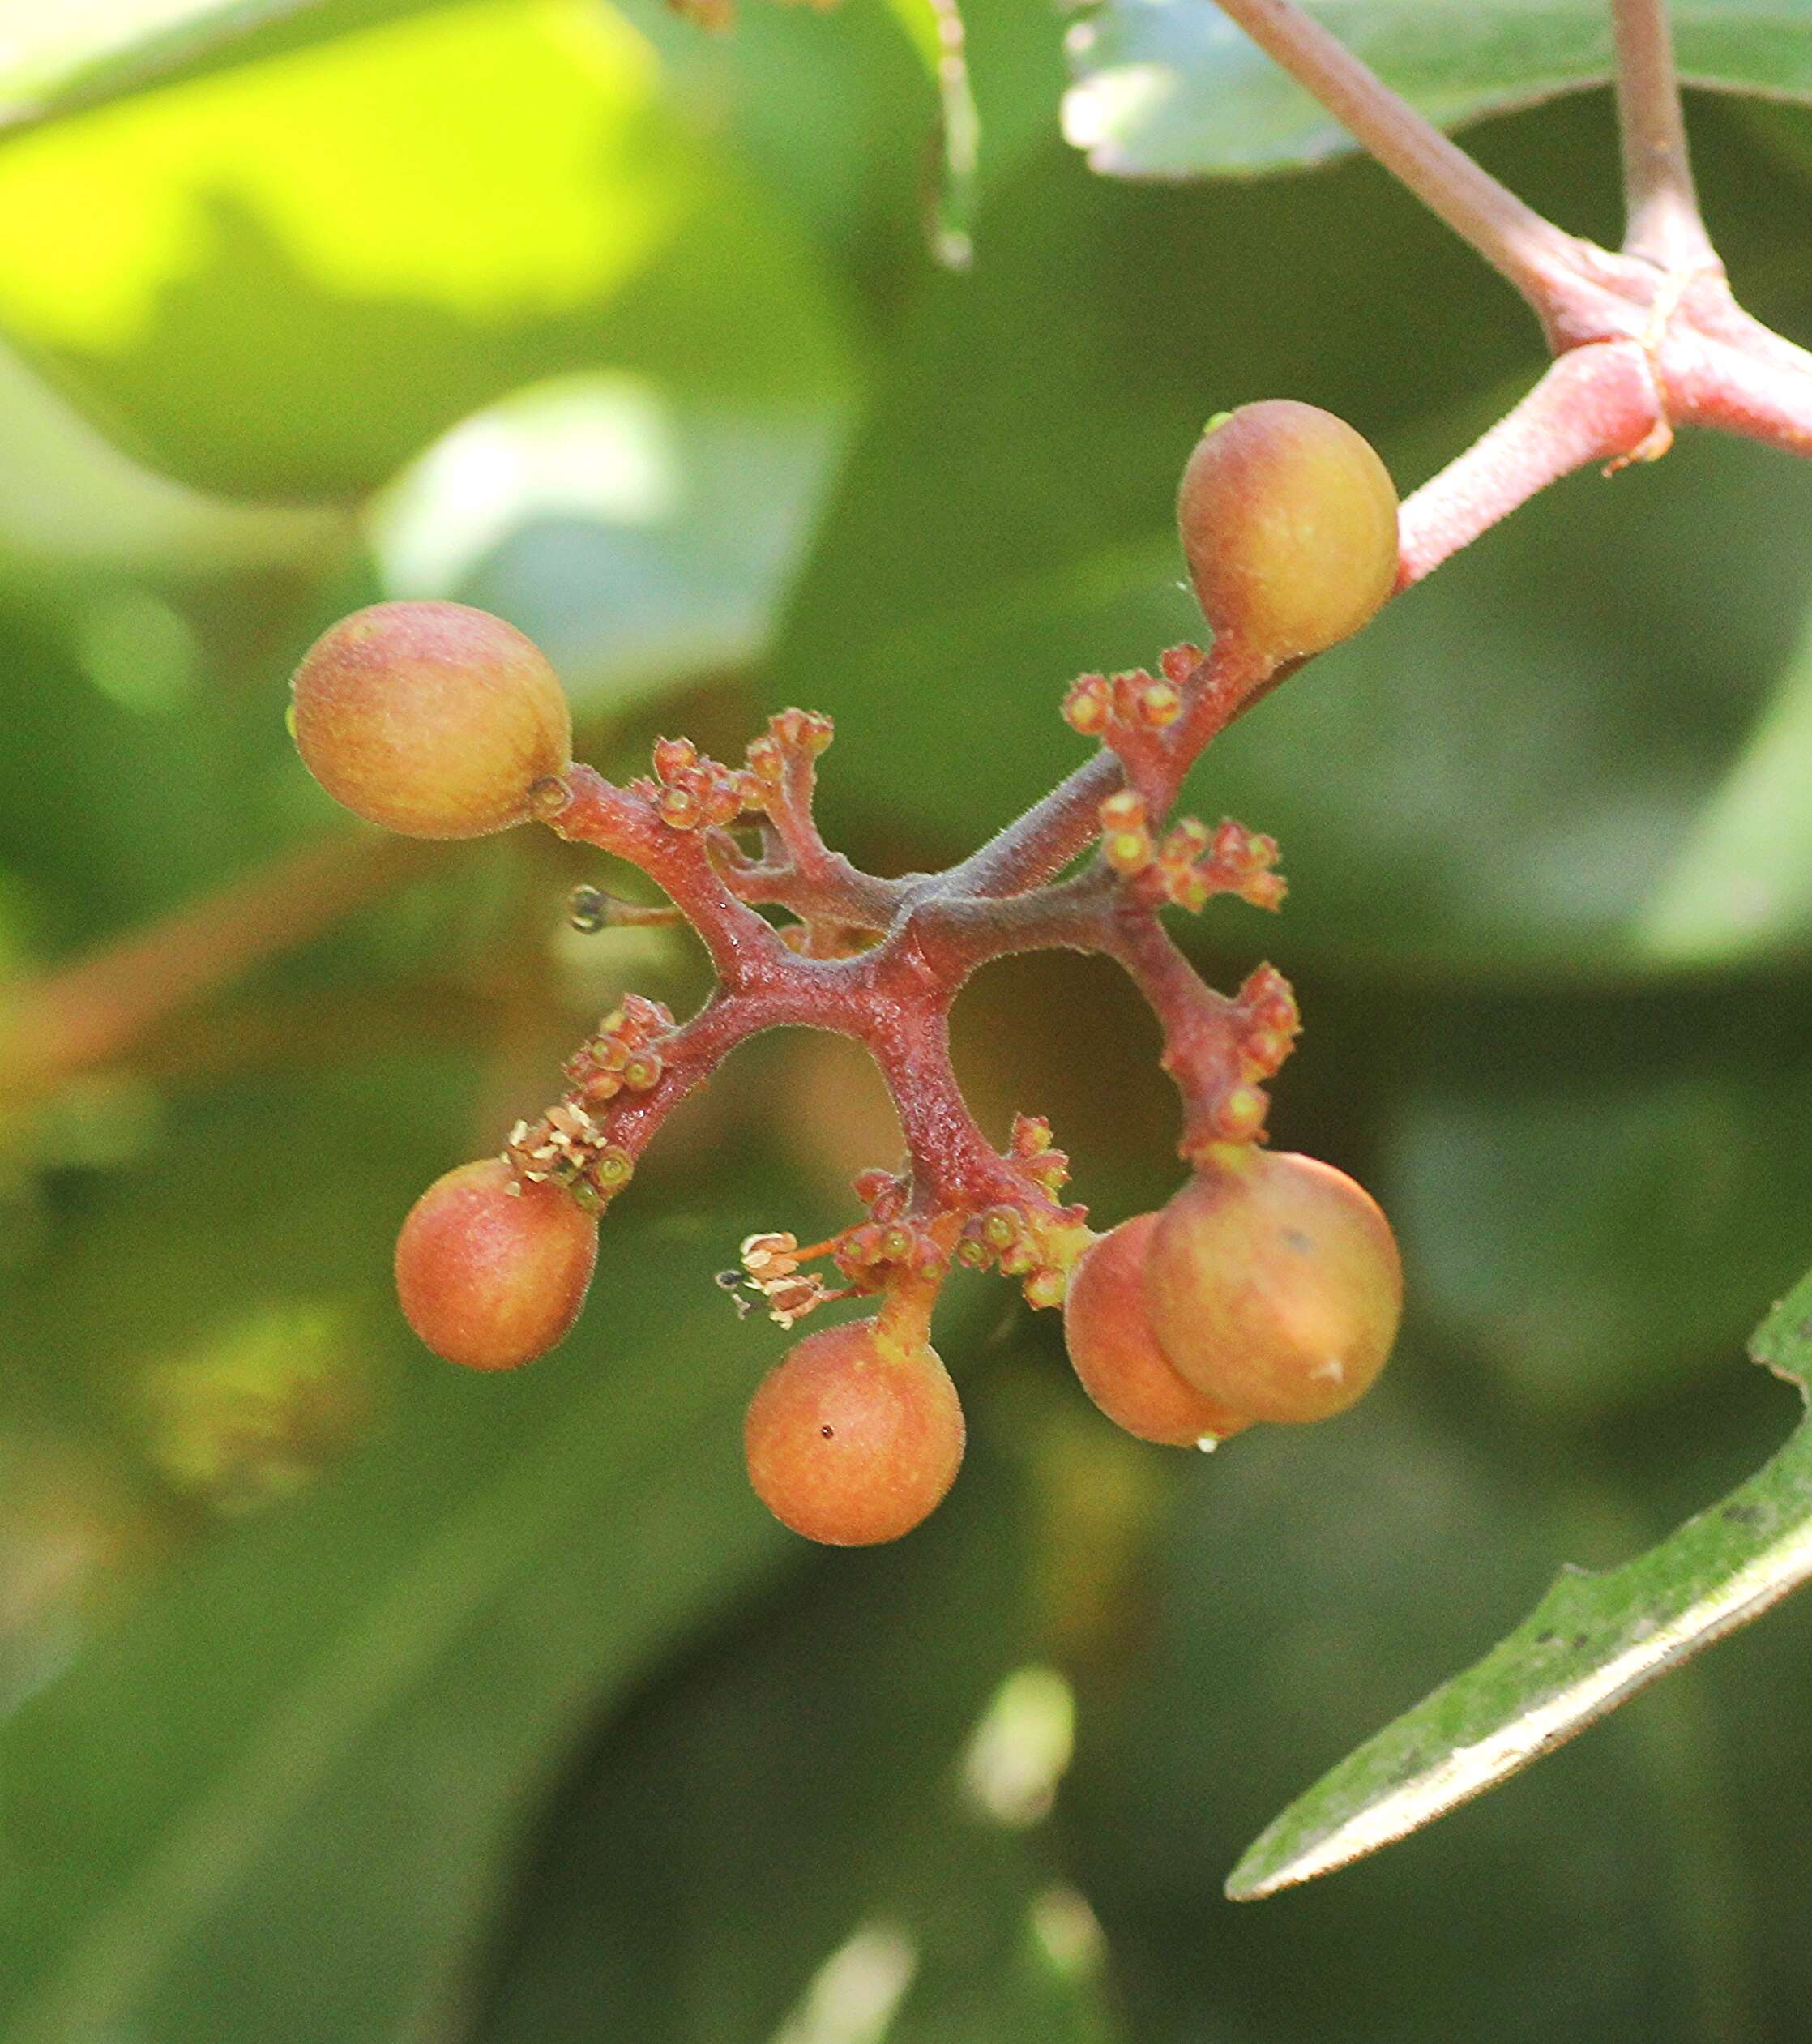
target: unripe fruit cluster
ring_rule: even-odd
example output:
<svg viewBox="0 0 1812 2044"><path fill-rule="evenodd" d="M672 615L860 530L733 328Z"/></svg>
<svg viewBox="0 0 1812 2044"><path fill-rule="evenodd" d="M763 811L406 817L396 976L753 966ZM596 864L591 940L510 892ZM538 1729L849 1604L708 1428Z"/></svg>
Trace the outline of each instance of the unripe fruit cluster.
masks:
<svg viewBox="0 0 1812 2044"><path fill-rule="evenodd" d="M1179 1446L1220 1439L1257 1421L1296 1424L1329 1418L1357 1402L1382 1371L1395 1339L1403 1302L1400 1261L1387 1221L1365 1191L1335 1168L1309 1157L1227 1145L1204 1164L1160 1213L1137 1216L1094 1242L1074 1273L1066 1306L1066 1338L1073 1364L1090 1397L1116 1423L1142 1439Z"/></svg>
<svg viewBox="0 0 1812 2044"><path fill-rule="evenodd" d="M1056 1204L1070 1171L1048 1125L1020 1117L1009 1146L977 1174L953 1078L940 1125L964 1168L942 1174L935 1144L923 1144L911 1169L857 1181L868 1220L808 1251L788 1234L750 1237L727 1283L786 1328L827 1301L878 1299L874 1317L810 1333L773 1368L747 1413L745 1451L754 1488L784 1524L816 1541L848 1546L891 1540L919 1524L950 1490L964 1454L963 1409L943 1363L927 1343L932 1299L952 1263L1020 1280L1029 1303L1064 1306L1066 1338L1089 1396L1118 1424L1148 1441L1212 1443L1260 1422L1300 1423L1345 1409L1375 1379L1391 1349L1401 1305L1401 1271L1388 1224L1368 1196L1344 1175L1313 1160L1258 1148L1267 1103L1261 1087L1288 1054L1299 1023L1288 984L1268 967L1215 1010L1194 1064L1166 1056L1184 1092L1185 1148L1196 1173L1161 1212L1137 1217L1090 1241L1084 1208ZM718 951L748 943L752 904L777 902L796 914L776 931L756 925L776 955L750 981L787 986L775 934L804 961L856 960L884 947L897 898L843 927L849 887L889 886L827 856L810 816L814 762L831 741L828 718L783 710L731 768L674 738L654 748L654 777L613 787L572 765L571 718L545 657L502 620L441 601L382 603L341 621L306 653L293 679L293 726L299 750L328 793L365 819L413 836L466 839L530 818L621 853L666 886L711 939L710 885L722 890ZM1177 515L1192 578L1216 644L1176 647L1150 671L1083 675L1068 692L1064 714L1118 754L1126 783L1100 799L1095 811L1113 915L1233 895L1267 909L1280 904L1274 840L1229 819L1214 828L1165 815L1229 671L1246 693L1284 664L1357 631L1387 597L1397 567L1397 501L1387 473L1353 429L1314 407L1254 404L1212 425L1183 475ZM504 1154L448 1172L404 1221L395 1277L404 1315L421 1340L451 1361L482 1371L511 1369L563 1339L581 1309L597 1253L598 1214L627 1181L664 1105L695 1085L709 1067L660 1004L630 995L604 1020L564 1068L569 1090L553 1108L512 1130ZM952 988L870 982L890 1030L934 1025ZM870 1041L876 1011L831 1024ZM806 1264L829 1256L841 1289L832 1289ZM811 892L826 871L837 891L828 909ZM759 860L737 832L761 819Z"/></svg>

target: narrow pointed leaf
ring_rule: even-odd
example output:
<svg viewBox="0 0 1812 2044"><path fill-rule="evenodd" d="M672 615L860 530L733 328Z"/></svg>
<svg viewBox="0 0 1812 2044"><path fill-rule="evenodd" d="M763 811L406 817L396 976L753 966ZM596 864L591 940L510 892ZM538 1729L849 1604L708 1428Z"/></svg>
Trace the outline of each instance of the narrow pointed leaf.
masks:
<svg viewBox="0 0 1812 2044"><path fill-rule="evenodd" d="M1763 1612L1812 1576L1812 1418L1755 1477L1639 1558L1606 1573L1564 1571L1526 1622L1475 1666L1437 1691L1352 1755L1279 1816L1249 1849L1226 1884L1231 1899L1257 1899L1337 1868L1404 1837L1538 1759L1687 1657ZM1775 1308L1751 1343L1754 1358L1805 1392L1812 1360L1812 1273Z"/></svg>

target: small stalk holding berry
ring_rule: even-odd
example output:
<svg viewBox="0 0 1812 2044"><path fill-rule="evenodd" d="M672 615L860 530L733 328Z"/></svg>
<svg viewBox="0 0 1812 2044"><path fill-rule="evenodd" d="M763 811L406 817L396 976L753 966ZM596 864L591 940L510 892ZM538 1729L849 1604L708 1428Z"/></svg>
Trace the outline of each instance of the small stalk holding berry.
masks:
<svg viewBox="0 0 1812 2044"><path fill-rule="evenodd" d="M1162 911L1228 895L1275 910L1284 895L1273 841L1228 819L1215 828L1171 815L1184 775L1214 736L1297 664L1358 629L1389 596L1400 573L1396 494L1378 457L1350 426L1310 406L1272 400L1214 420L1186 465L1177 503L1184 551L1214 639L1165 652L1157 672L1083 676L1062 704L1071 727L1100 742L1096 757L972 857L942 873L887 878L864 873L824 844L813 816L817 763L833 737L828 718L787 709L732 767L676 738L656 744L652 775L619 786L571 759L571 716L549 667L529 640L485 614L437 601L382 604L334 626L304 658L294 680L293 729L306 762L331 795L367 819L413 836L470 837L532 819L639 866L707 945L718 984L684 1024L654 1001L628 996L567 1061L561 1098L511 1131L501 1155L451 1171L422 1195L401 1229L395 1268L404 1313L430 1348L468 1367L509 1370L545 1353L571 1328L592 1277L600 1218L673 1107L750 1036L788 1024L837 1030L863 1044L887 1083L906 1144L904 1163L857 1178L863 1218L809 1249L784 1233L750 1236L729 1284L788 1329L831 1301L870 1300L872 1315L806 1335L755 1391L745 1435L751 1482L779 1519L812 1539L844 1546L892 1539L921 1521L949 1490L964 1452L962 1407L929 1336L938 1292L956 1266L1014 1277L1033 1307L1064 1309L1067 1345L1083 1385L1109 1419L1152 1442L1210 1445L1254 1423L1309 1422L1344 1409L1367 1388L1389 1354L1401 1305L1401 1272L1388 1224L1364 1191L1327 1165L1263 1150L1269 1082L1292 1049L1300 1017L1287 981L1261 965L1233 997L1207 987L1163 926ZM1192 1177L1163 1211L1095 1234L1083 1206L1062 1201L1070 1164L1044 1120L1021 1115L1003 1152L989 1144L965 1104L949 1057L949 1011L966 979L989 959L1050 947L1104 953L1123 966L1160 1019ZM585 914L609 922L609 897L596 892Z"/></svg>

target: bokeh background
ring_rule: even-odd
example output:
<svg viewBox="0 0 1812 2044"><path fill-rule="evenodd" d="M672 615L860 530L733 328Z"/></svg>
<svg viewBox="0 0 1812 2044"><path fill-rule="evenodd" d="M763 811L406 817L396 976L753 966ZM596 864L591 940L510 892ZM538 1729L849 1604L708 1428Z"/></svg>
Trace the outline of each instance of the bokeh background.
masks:
<svg viewBox="0 0 1812 2044"><path fill-rule="evenodd" d="M766 1520L740 1469L741 1409L785 1340L712 1287L743 1234L844 1219L850 1174L898 1150L879 1084L834 1039L769 1039L678 1118L611 1217L587 1318L536 1370L481 1382L430 1360L394 1311L390 1242L416 1191L552 1095L563 1052L626 988L690 1006L706 982L685 935L566 930L563 897L597 862L535 836L445 848L390 845L334 811L285 738L286 674L316 631L378 595L447 595L497 609L545 644L571 685L588 758L629 772L661 731L734 751L784 702L835 715L823 808L844 847L889 870L959 855L1082 756L1055 707L1076 671L1138 663L1194 630L1169 522L1178 465L1208 412L1287 393L1350 416L1410 487L1461 447L1540 367L1533 325L1505 289L1374 169L1172 189L1100 178L1058 137L1062 22L1030 0L983 0L968 24L985 143L968 271L926 253L934 95L912 6L746 11L721 38L632 0L336 0L186 71L0 138L0 2025L6 2044L948 2044L1804 2038L1812 1974L1812 1602L1790 1604L1509 1786L1370 1863L1262 1905L1223 1901L1220 1883L1254 1832L1328 1764L1508 1630L1562 1564L1622 1559L1755 1467L1797 1417L1793 1392L1742 1361L1742 1338L1812 1256L1812 468L1735 443L1685 443L1660 464L1559 486L1239 725L1199 769L1193 806L1276 834L1293 890L1281 920L1217 904L1189 939L1223 985L1267 956L1298 981L1308 1032L1276 1090L1276 1135L1360 1173L1396 1219L1411 1278L1411 1319L1387 1383L1348 1418L1192 1457L1118 1436L1068 1379L1055 1326L996 1281L954 1284L938 1334L971 1412L969 1465L931 1524L892 1550L811 1552ZM987 1126L1047 1113L1104 1221L1160 1201L1178 1174L1152 1026L1106 968L1047 958L991 968L961 1006L959 1062ZM1702 182L1740 295L1792 336L1812 338L1812 116L1713 100L1694 105ZM1591 93L1475 130L1484 160L1571 228L1616 236L1609 104Z"/></svg>

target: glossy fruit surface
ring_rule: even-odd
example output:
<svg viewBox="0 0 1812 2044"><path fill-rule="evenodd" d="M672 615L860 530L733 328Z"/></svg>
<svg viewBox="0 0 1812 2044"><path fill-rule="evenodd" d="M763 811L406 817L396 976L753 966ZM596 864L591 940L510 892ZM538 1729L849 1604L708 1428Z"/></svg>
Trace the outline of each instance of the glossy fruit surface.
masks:
<svg viewBox="0 0 1812 2044"><path fill-rule="evenodd" d="M1390 476L1369 442L1334 414L1292 400L1277 400L1247 405L1209 428L1189 458L1178 492L1178 528L1199 601L1217 635L1229 635L1255 655L1278 660L1317 652L1353 634L1373 615L1392 590L1398 564L1397 496Z"/></svg>
<svg viewBox="0 0 1812 2044"><path fill-rule="evenodd" d="M411 1327L428 1346L448 1361L479 1370L505 1370L524 1365L554 1346L568 1332L583 1304L597 1253L598 1222L563 1189L549 1182L519 1181L506 1161L492 1157L460 1166L442 1176L423 1194L404 1222L395 1249L395 1271L400 1302Z"/></svg>
<svg viewBox="0 0 1812 2044"><path fill-rule="evenodd" d="M1369 1388L1387 1359L1401 1315L1402 1272L1395 1242L1383 1212L1357 1182L1328 1165L1301 1155L1229 1148L1223 1160L1207 1163L1160 1212L1146 1260L1146 1295L1152 1326L1163 1350L1180 1374L1203 1393L1254 1419L1284 1422L1317 1421L1347 1409Z"/></svg>
<svg viewBox="0 0 1812 2044"><path fill-rule="evenodd" d="M1250 1422L1197 1389L1180 1375L1161 1350L1151 1326L1145 1296L1145 1265L1157 1216L1147 1213L1130 1218L1091 1246L1072 1272L1064 1310L1065 1339L1072 1365L1088 1396L1110 1420L1139 1439L1166 1445L1191 1446L1237 1432Z"/></svg>
<svg viewBox="0 0 1812 2044"><path fill-rule="evenodd" d="M928 1345L900 1351L878 1336L876 1322L865 1319L820 1331L800 1341L760 1383L747 1413L744 1442L750 1481L761 1500L789 1529L818 1542L840 1546L867 1545L895 1539L919 1524L946 1495L962 1462L966 1428L955 1389L939 1358Z"/></svg>
<svg viewBox="0 0 1812 2044"><path fill-rule="evenodd" d="M293 731L305 762L327 793L360 816L406 836L451 840L485 835L524 820L531 786L571 765L571 712L556 675L535 644L501 619L464 605L436 601L381 603L340 621L310 648L293 678Z"/></svg>

